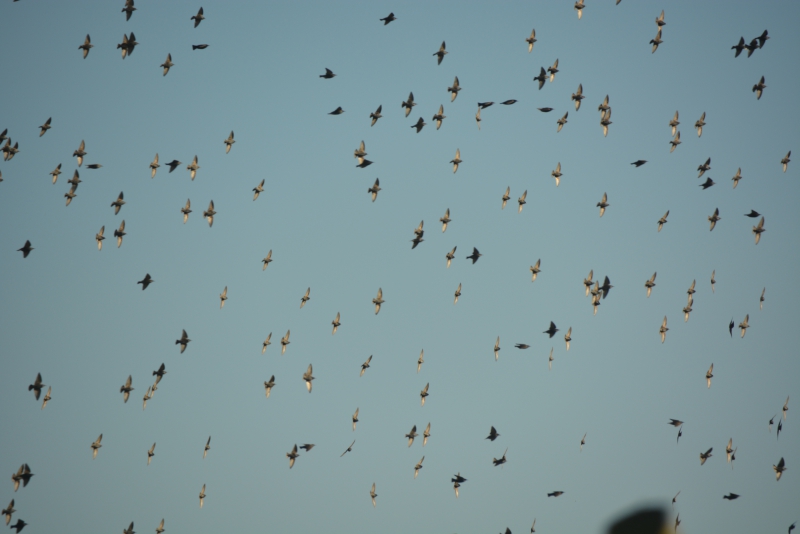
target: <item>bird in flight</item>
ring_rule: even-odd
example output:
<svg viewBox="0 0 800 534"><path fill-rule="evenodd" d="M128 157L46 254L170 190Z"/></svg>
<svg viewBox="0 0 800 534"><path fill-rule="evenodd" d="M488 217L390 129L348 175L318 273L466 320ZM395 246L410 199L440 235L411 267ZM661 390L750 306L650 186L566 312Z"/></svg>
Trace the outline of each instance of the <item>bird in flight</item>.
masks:
<svg viewBox="0 0 800 534"><path fill-rule="evenodd" d="M331 69L325 68L325 73L318 76L321 78L327 79L331 79L337 75L330 70Z"/></svg>
<svg viewBox="0 0 800 534"><path fill-rule="evenodd" d="M303 379L306 383L306 386L309 393L311 393L312 389L312 381L316 378L312 375L313 369L310 363L307 371L303 375Z"/></svg>
<svg viewBox="0 0 800 534"><path fill-rule="evenodd" d="M439 50L432 55L437 56L437 64L440 65L445 55L447 54L445 41L443 41L441 45Z"/></svg>
<svg viewBox="0 0 800 534"><path fill-rule="evenodd" d="M478 250L477 248L473 247L473 251L471 255L466 257L466 259L471 259L474 265L477 261L482 255Z"/></svg>
<svg viewBox="0 0 800 534"><path fill-rule="evenodd" d="M203 12L203 8L201 6L197 14L191 17L190 20L194 20L194 28L197 28L201 21L205 19Z"/></svg>
<svg viewBox="0 0 800 534"><path fill-rule="evenodd" d="M352 448L355 442L355 439L340 456L341 457L343 457L347 452L351 452L352 450Z"/></svg>
<svg viewBox="0 0 800 534"><path fill-rule="evenodd" d="M392 11L388 16L380 19L379 20L384 22L384 25L388 25L388 24L393 21L398 19L397 18Z"/></svg>
<svg viewBox="0 0 800 534"><path fill-rule="evenodd" d="M548 335L551 339L559 329L556 326L552 320L550 324L549 328L542 333L550 334Z"/></svg>
<svg viewBox="0 0 800 534"><path fill-rule="evenodd" d="M504 452L503 456L499 459L493 458L493 465L496 466L502 465L507 462L506 456L508 448L504 451Z"/></svg>
<svg viewBox="0 0 800 534"><path fill-rule="evenodd" d="M700 452L700 461L701 465L705 465L704 464L708 458L712 456L711 452L714 448L710 448L704 453Z"/></svg>

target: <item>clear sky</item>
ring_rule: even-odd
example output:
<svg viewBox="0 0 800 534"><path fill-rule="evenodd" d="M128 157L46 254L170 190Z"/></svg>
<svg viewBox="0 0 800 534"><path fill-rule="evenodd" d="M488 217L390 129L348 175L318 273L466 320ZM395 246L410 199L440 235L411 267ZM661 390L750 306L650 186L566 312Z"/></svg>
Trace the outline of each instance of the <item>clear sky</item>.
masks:
<svg viewBox="0 0 800 534"><path fill-rule="evenodd" d="M196 29L190 19L201 3L139 1L129 22L121 1L5 2L0 5L1 131L5 128L20 152L0 165L0 303L0 403L4 416L0 460L7 476L27 462L35 475L26 488L0 485L0 506L14 498L27 532L117 532L134 520L137 532L151 532L164 517L167 532L499 532L527 532L535 517L537 532L601 532L618 514L640 504L661 505L688 532L783 532L800 517L798 303L800 152L797 2L589 1L579 21L571 2L203 2L205 19ZM594 315L581 281L592 271L615 286ZM76 198L65 208L65 197L81 140L87 145ZM743 35L747 43L766 29L771 38L749 58L730 49ZM39 372L53 393L45 410L27 389ZM162 361L168 372L143 412L140 402ZM757 246L746 214L753 208L765 216L765 232ZM607 94L613 111L608 136L604 138L597 108ZM559 73L540 90L532 78L559 58ZM670 119L679 110L682 144L670 154ZM780 440L767 423L791 397ZM139 44L124 61L115 46L132 30ZM408 446L405 434L431 422L431 437ZM315 443L289 470L286 455L295 444ZM358 169L351 153L363 139L371 166ZM661 46L651 54L660 10L666 10ZM750 327L744 339L726 326L748 315ZM682 313L692 280L697 284L690 321ZM131 374L135 390L126 405L118 389ZM406 119L400 104L412 90L417 105ZM789 469L778 483L771 467L783 456ZM184 328L192 340L183 355L174 343ZM316 378L310 395L301 378L310 363ZM463 89L452 104L447 89L457 75ZM570 98L581 83L586 98L578 112ZM411 239L423 219L425 240L412 251ZM759 101L750 89L764 75L768 86ZM211 199L217 212L211 229L202 215ZM431 117L443 103L446 119L438 132ZM127 235L118 249L113 232L125 219ZM386 302L376 317L372 301L380 287ZM88 32L94 46L85 60L79 48ZM733 468L725 460L729 437L737 451ZM126 203L117 216L110 205L122 190ZM487 102L480 128L475 125L476 102ZM449 477L466 476L457 500ZM378 177L382 188L374 204L367 190ZM200 167L193 182L186 167L197 154ZM692 126L705 111L707 123L700 138ZM678 444L669 418L685 421ZM449 207L452 221L444 234L438 221ZM193 211L184 225L180 209L189 197ZM155 281L145 292L136 283L148 272ZM696 168L711 157L711 169L698 181ZM790 149L796 156L784 174L780 161ZM434 55L444 39L448 53L439 66ZM93 238L103 225L106 239L100 253ZM708 218L717 207L722 218L710 233ZM538 40L530 54L525 39L535 27ZM371 128L369 115L381 104L383 117ZM273 375L276 384L267 400L262 383ZM662 345L658 330L665 315L670 328ZM90 445L102 433L102 447L93 461ZM463 162L454 175L450 162L459 148ZM158 152L161 166L153 179L148 166ZM609 205L601 219L596 205L606 192ZM18 250L28 239L35 248L25 260ZM174 66L165 77L160 66L170 52ZM656 272L656 286L648 299L644 283ZM281 356L280 338L290 329L290 346ZM236 142L228 155L223 142L233 129ZM701 467L698 453L713 447L713 456ZM533 283L529 268L540 258L541 272ZM368 493L374 481L379 496L374 510ZM544 332L552 320L560 330L551 340ZM474 246L483 254L476 264L466 259ZM421 117L428 123L418 135L410 126ZM339 311L342 325L332 337L331 322ZM38 127L50 117L52 128L41 138ZM54 186L49 173L60 163L62 173ZM519 214L516 200L527 189L527 203ZM569 111L568 122L558 134L556 120ZM419 393L428 382L430 394L422 408ZM398 18L386 27L378 20L391 12ZM359 378L360 365L372 354L371 367ZM657 233L657 221L669 209L668 223ZM264 191L255 202L252 190L264 179ZM567 353L563 336L571 326L573 339ZM709 175L717 184L704 191L699 186ZM713 384L707 389L705 374L714 363ZM561 163L560 187L549 174ZM271 249L273 261L264 272L261 261ZM272 344L262 356L262 341L272 332ZM205 483L207 496L200 510L197 496ZM497 362L492 351L498 335L502 349ZM444 255L458 246L449 270ZM491 465L508 448L506 465ZM507 186L512 200L500 210ZM501 437L485 440L493 425ZM416 480L413 466L426 456ZM172 174L165 163L182 161ZM157 442L151 465L146 452Z"/></svg>

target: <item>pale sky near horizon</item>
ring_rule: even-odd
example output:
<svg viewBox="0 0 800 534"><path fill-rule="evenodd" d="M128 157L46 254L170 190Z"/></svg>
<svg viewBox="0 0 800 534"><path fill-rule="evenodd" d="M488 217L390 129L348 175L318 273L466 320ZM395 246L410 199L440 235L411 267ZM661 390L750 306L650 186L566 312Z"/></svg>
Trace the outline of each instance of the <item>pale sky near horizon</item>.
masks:
<svg viewBox="0 0 800 534"><path fill-rule="evenodd" d="M564 532L601 532L621 513L646 504L664 508L670 526L680 512L681 532L783 532L800 517L799 353L796 334L800 133L797 3L720 3L589 0L579 21L571 2L400 2L290 3L138 0L130 22L121 11L125 1L36 2L0 3L0 45L3 76L0 124L20 152L0 165L0 303L0 405L5 416L0 459L7 476L27 462L35 475L25 489L0 484L0 507L14 501L26 532L118 532L134 520L136 532L151 532L164 517L166 532L504 532ZM590 272L614 285L594 316L582 282ZM771 38L749 58L730 49L743 36L748 43L766 29ZM27 389L39 372L53 395L45 410ZM144 411L139 404L162 361L168 372ZM540 90L532 78L559 59L559 73ZM613 114L604 138L597 107L608 94ZM139 44L124 61L115 46L132 30ZM682 143L670 154L670 120L678 109ZM431 422L431 438L408 445L404 435ZM371 166L358 169L351 153L363 139ZM766 217L759 245L753 240L751 208ZM286 453L304 443L316 444L289 469ZM82 181L69 207L64 197L76 168ZM666 22L657 52L650 46L662 8ZM682 312L693 279L697 290L688 323ZM130 374L135 388L127 405L118 389ZM400 104L412 90L417 104L407 119ZM581 84L586 98L577 112L570 96ZM192 340L183 355L175 343L184 328ZM789 469L778 482L772 467L783 456ZM466 479L456 500L450 478L458 472ZM315 378L310 395L301 377L311 363ZM202 214L212 199L217 212L211 229ZM453 103L447 90L457 75L463 89ZM87 154L80 169L72 154L84 140ZM475 124L476 102L496 102L481 112L481 130ZM759 101L751 90L763 74L767 87ZM412 251L411 240L424 220L424 241ZM85 60L79 48L88 32L94 46ZM124 218L126 235L119 249L113 234ZM381 287L385 301L378 316L371 301ZM437 132L432 116L442 104L446 118ZM126 202L117 216L110 205L122 190ZM727 329L747 316L747 336ZM732 467L725 458L729 438L738 451ZM190 17L203 5L205 20L195 29ZM197 154L200 168L192 181L186 167ZM89 445L102 433L102 447L93 461ZM705 111L707 124L699 138L693 124ZM449 207L452 221L444 234L438 221ZM155 281L145 292L136 283L148 272ZM373 204L368 189L378 177L382 188ZM434 55L444 39L448 53L439 66ZM274 374L276 384L267 400L262 384ZM369 115L381 104L383 117L371 128ZM28 239L35 248L26 259L17 251ZM658 330L665 315L670 328L662 345ZM148 166L158 152L161 166L153 179ZM101 252L93 238L103 225L106 238ZM669 418L685 421L680 442ZM189 197L192 211L185 226L180 211ZM606 192L609 205L601 219L596 206ZM170 52L174 65L165 77L160 66ZM780 161L791 150L796 155L784 174ZM656 285L648 299L644 283L656 272ZM525 39L535 27L537 42L530 54ZM223 142L233 129L236 142L228 155ZM291 342L283 356L279 340L289 329ZM701 467L698 453L713 447L713 456ZM697 167L711 157L711 169L698 179ZM529 268L541 258L541 272L533 283ZM718 208L721 219L710 232L708 217ZM559 162L563 176L558 187L550 174ZM454 175L451 162L458 148L463 161ZM483 255L474 265L466 258L475 246ZM552 320L560 330L551 340L544 332ZM38 127L50 117L52 128L40 138ZM264 191L254 202L252 189L265 179ZM427 124L418 135L411 127L421 116ZM62 172L54 186L49 173L60 163ZM368 493L374 481L378 495L374 510ZM333 336L331 322L339 311L342 324ZM273 343L262 356L262 343L271 331ZM420 392L429 382L429 397L421 408ZM555 122L567 112L568 122L559 133ZM264 271L261 261L271 249L273 262ZM657 221L669 210L668 222L658 233ZM506 465L491 465L508 448ZM444 255L456 246L450 269ZM573 327L569 352L563 335ZM493 425L501 437L485 439ZM698 187L709 175L717 185ZM157 442L151 466L146 452ZM426 456L416 480L413 467ZM338 76L321 80L326 67Z"/></svg>

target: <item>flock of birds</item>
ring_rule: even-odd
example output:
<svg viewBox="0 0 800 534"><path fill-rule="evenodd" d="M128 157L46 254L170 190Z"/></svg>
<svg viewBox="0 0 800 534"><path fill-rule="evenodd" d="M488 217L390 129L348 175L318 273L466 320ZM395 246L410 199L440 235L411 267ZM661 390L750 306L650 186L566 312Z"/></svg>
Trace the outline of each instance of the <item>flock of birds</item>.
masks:
<svg viewBox="0 0 800 534"><path fill-rule="evenodd" d="M595 279L593 269L583 281L586 297L590 295L594 313L613 287L608 276ZM748 58L771 38L766 30L747 44L743 37L732 48L737 58L746 48ZM52 400L52 386L44 384L40 372L28 388L38 402L45 387L41 410ZM27 463L23 463L12 475L14 491L29 484L34 474ZM164 363L151 374L156 378L143 395L143 411L147 406L148 400L152 399L167 371ZM20 152L18 141L13 144L6 128L0 136L5 161L9 161ZM533 79L541 90L547 80L552 83L559 71L557 58L551 67L539 69L539 74ZM612 111L608 94L598 108L604 137L608 135ZM138 44L134 32L129 32L117 46L123 59L132 54ZM673 138L670 142L670 153L681 144L679 115L677 111L669 124ZM290 470L300 456L299 449L307 453L316 445L304 442L299 448L296 443L286 455ZM67 207L71 205L81 181L79 171L75 169L73 176L68 182L71 187L64 195ZM745 216L761 220L751 229L757 246L765 229L765 218L758 212L752 211ZM663 12L656 18L657 34L650 42L654 54L662 43L662 30L667 23ZM363 140L353 153L360 169L369 166L365 144ZM687 305L683 308L684 318L688 322L692 310L695 280L687 290ZM126 404L133 390L133 378L130 374L119 389ZM73 155L79 168L88 154L86 143L82 140ZM424 241L424 220L414 230L411 249L415 248ZM401 105L407 118L417 105L412 91ZM192 341L184 329L176 342L182 355ZM581 83L571 97L577 113L584 98L583 87ZM312 394L313 367L310 363L302 377L308 392ZM14 498L2 512L8 526L17 510ZM448 89L453 104L462 89L457 75ZM456 499L466 479L458 472L451 479ZM124 192L120 193L110 204L116 216L125 205ZM447 117L441 104L432 119L438 131ZM787 417L789 402L788 396L777 423L777 436L779 436ZM782 456L772 468L778 481L787 469L785 460ZM113 233L118 248L122 246L126 222L122 220L119 226ZM216 213L213 199L202 215L212 227ZM89 446L93 459L97 458L102 445L102 432ZM384 303L383 292L380 287L373 301L375 315L379 314ZM78 48L86 60L93 45L89 34ZM481 112L495 103L479 101L475 119L479 130L481 127ZM648 299L656 286L656 272L643 283ZM735 461L737 451L731 438L725 449L728 463ZM610 206L608 195L604 193L597 205L600 218ZM200 166L196 155L187 167L191 180L195 179ZM433 55L440 66L448 53L445 41ZM535 282L542 270L540 259L530 266L531 281ZM455 156L450 162L455 174L463 162L460 149L456 149ZM122 10L128 21L136 8L133 0L127 0ZM752 89L760 100L766 85L763 75ZM184 225L192 212L191 201L187 199L185 206L180 209ZM694 124L698 137L702 136L706 116L705 111ZM708 218L711 232L721 219L718 207ZM263 384L267 399L276 384L275 374ZM202 6L190 19L196 28L205 18ZM666 315L658 330L663 344L669 331ZM95 236L98 250L102 250L105 237L104 224ZM368 191L374 203L381 188L377 178ZM147 273L138 283L143 291L156 281ZM668 423L678 429L677 442L681 438L684 421L672 418ZM698 179L711 169L711 157L698 167ZM738 326L742 339L750 326L748 313ZM280 339L281 354L285 354L290 341L291 330ZM382 117L382 104L369 116L373 127ZM410 448L419 435L415 424L406 436ZM535 29L525 40L529 54L537 41ZM164 77L175 64L170 53L162 65ZM552 338L561 330L552 321L543 333ZM226 155L230 152L235 140L233 130L224 141ZM558 188L562 175L560 161L551 174ZM449 207L440 220L444 234L451 220ZM34 248L28 239L19 250L26 259ZM40 137L45 135L52 127L52 116L40 126ZM253 188L253 202L264 191L265 179ZM154 179L160 166L157 153L149 166ZM713 446L699 454L701 466L712 456ZM419 393L421 406L425 405L429 392L430 382ZM338 312L331 323L333 336L341 325L341 316ZM501 457L492 459L494 467L506 464L508 447ZM568 112L556 121L558 133L568 123ZM431 426L429 422L423 433L422 447L426 446L431 435ZM472 253L465 258L475 264L482 255L474 246ZM204 483L198 495L199 507L203 508L207 490ZM427 125L422 116L411 127L418 133ZM570 325L563 338L568 352L573 335ZM368 491L373 507L377 505L376 483ZM445 255L447 269L455 258L456 246ZM226 285L219 297L221 310L228 299L228 288ZM300 300L300 309L312 298L310 286ZM50 173L54 185L58 180L62 167L61 163ZM669 209L657 222L658 233L668 221ZM167 165L170 174L183 164L174 158ZM499 335L493 347L494 358L498 361L501 348ZM713 362L706 373L707 388L711 387L714 367ZM351 417L354 433L360 420L358 407ZM527 189L518 199L518 212L522 212L527 196ZM500 435L493 425L486 439L494 442ZM325 80L333 79L336 75L331 69L325 68L325 73L318 76ZM16 524L10 526L19 533L28 523L18 518ZM509 186L501 198L501 210L511 198ZM146 452L148 466L155 455L156 442ZM413 468L415 479L423 468L424 455ZM273 260L271 249L262 261L264 271ZM573 6L581 19L585 4L579 0ZM791 150L780 162L785 173L790 162ZM266 352L271 343L271 332L262 343L262 355ZM360 377L369 369L372 355L361 366ZM380 20L386 25L398 19L391 13ZM210 435L203 448L203 459L207 456L211 446ZM454 294L454 305L458 302L463 287L460 283ZM740 168L732 179L734 189L742 177ZM417 362L417 373L421 370L424 360L424 349ZM564 490L554 490L546 495L555 498L564 494ZM163 518L156 529L157 534L165 532L165 522ZM710 177L700 187L706 189L716 184ZM712 293L715 288L715 272L711 271L710 282ZM648 163L642 159L630 163L637 168ZM740 497L734 493L730 493L722 498L731 501ZM517 343L514 347L521 350L530 348L529 344ZM193 51L208 48L207 44L192 45ZM95 163L86 165L87 169L99 169L103 165ZM338 107L329 115L340 115L346 111ZM340 456L351 452L355 444L354 440ZM134 534L132 521L123 534ZM763 309L766 287L761 294L759 305ZM580 451L586 444L586 434L580 439ZM732 319L728 328L732 337L735 323ZM517 102L511 99L499 103L508 106ZM678 513L674 526L676 531L681 521ZM537 108L544 113L552 112L553 108ZM552 367L553 353L551 348L548 365ZM773 427L775 416L769 420L769 431ZM535 532L535 519L529 532ZM675 505L678 495L671 500Z"/></svg>

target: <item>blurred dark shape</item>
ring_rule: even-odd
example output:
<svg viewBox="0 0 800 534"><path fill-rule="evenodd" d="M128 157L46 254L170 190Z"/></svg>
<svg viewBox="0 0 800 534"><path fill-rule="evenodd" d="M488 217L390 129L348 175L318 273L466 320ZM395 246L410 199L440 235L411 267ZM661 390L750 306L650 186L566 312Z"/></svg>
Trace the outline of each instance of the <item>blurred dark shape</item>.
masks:
<svg viewBox="0 0 800 534"><path fill-rule="evenodd" d="M653 508L645 508L636 511L614 522L608 529L608 534L658 534L662 529L665 524L665 514L661 509Z"/></svg>

